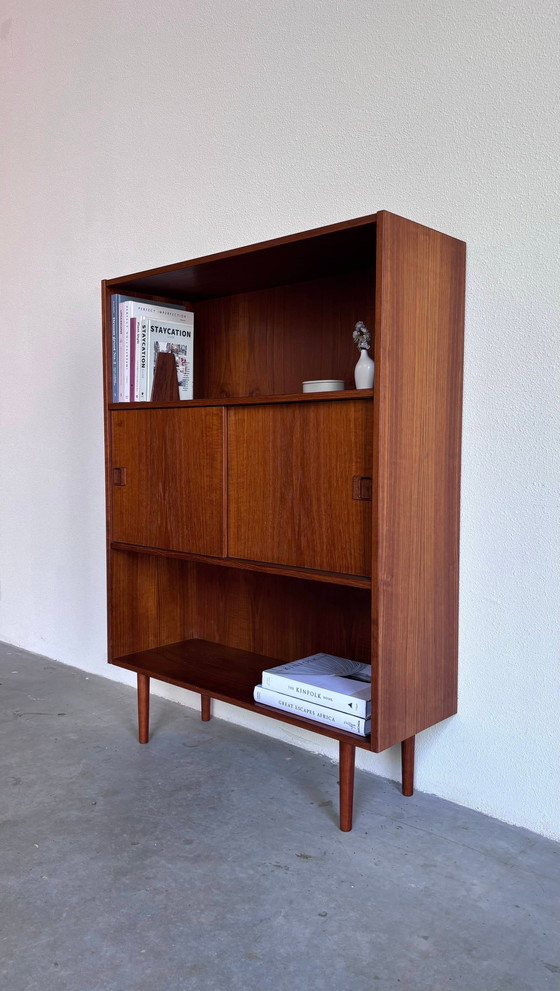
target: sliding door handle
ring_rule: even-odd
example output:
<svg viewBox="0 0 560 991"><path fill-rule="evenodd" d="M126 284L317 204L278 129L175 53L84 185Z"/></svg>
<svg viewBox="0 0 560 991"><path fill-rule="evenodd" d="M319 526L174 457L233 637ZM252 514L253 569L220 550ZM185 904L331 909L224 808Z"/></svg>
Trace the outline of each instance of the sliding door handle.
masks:
<svg viewBox="0 0 560 991"><path fill-rule="evenodd" d="M372 477L362 476L353 476L352 483L352 499L360 501L372 501Z"/></svg>
<svg viewBox="0 0 560 991"><path fill-rule="evenodd" d="M127 469L124 467L117 467L113 469L113 484L116 486L126 486L126 477Z"/></svg>

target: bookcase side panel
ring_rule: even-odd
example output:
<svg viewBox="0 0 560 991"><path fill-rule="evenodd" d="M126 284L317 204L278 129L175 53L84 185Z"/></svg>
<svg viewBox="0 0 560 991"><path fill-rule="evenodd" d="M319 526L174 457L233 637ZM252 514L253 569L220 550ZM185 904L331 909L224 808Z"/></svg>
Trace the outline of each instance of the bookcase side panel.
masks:
<svg viewBox="0 0 560 991"><path fill-rule="evenodd" d="M374 488L377 511L374 517L374 596L378 597L374 618L373 676L376 686L376 708L371 744L380 751L456 712L460 450L465 259L464 243L385 212L378 216L378 284L376 338L376 379L374 397Z"/></svg>
<svg viewBox="0 0 560 991"><path fill-rule="evenodd" d="M102 326L102 346L103 368L104 403L105 409L112 400L113 375L112 360L113 337L111 307L111 294L107 287L106 279L101 282L101 304Z"/></svg>
<svg viewBox="0 0 560 991"><path fill-rule="evenodd" d="M105 466L105 499L106 521L106 583L107 605L107 654L109 662L113 656L113 607L112 596L114 572L113 567L113 557L110 546L112 527L112 473L111 469L112 459L110 419L108 407L112 399L113 370L112 365L112 331L111 308L111 294L107 287L107 283L104 279L101 284L102 346L104 405L104 444Z"/></svg>

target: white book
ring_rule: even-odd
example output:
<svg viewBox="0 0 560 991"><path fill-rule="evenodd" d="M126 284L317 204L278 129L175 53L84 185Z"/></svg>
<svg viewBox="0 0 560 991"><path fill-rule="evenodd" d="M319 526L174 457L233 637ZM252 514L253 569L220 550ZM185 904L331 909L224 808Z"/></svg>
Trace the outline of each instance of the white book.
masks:
<svg viewBox="0 0 560 991"><path fill-rule="evenodd" d="M131 377L134 383L134 401L148 401L150 396L146 389L147 337L142 342L141 331L141 324L144 319L152 319L172 322L177 325L192 329L193 325L193 314L181 308L146 300L128 299L119 305L119 344L122 336L122 345L119 351L119 360L122 355L125 366L122 377L123 394L126 398L119 401L128 401L133 398L130 389ZM136 331L135 348L131 348L131 320L136 320ZM131 350L135 352L135 367L131 376L130 361ZM119 386L122 378L119 373ZM144 392L141 390L144 379Z"/></svg>
<svg viewBox="0 0 560 991"><path fill-rule="evenodd" d="M119 402L129 402L129 379L128 382L128 391L127 389L128 353L129 345L125 335L124 312L123 308L124 304L120 304L119 308L118 323L118 398Z"/></svg>
<svg viewBox="0 0 560 991"><path fill-rule="evenodd" d="M263 686L256 686L254 690L255 701L290 713L294 715L313 720L344 731L364 736L370 732L371 720L360 718L352 714L329 708L304 699L295 698L267 688Z"/></svg>
<svg viewBox="0 0 560 991"><path fill-rule="evenodd" d="M141 328L141 347L144 333L146 335L147 349L146 374L146 392L148 400L150 399L158 353L167 352L173 353L176 362L180 400L188 400L193 398L193 368L194 346L193 314L186 311L184 315L188 319L179 323L166 320L161 317L141 321L145 326Z"/></svg>
<svg viewBox="0 0 560 991"><path fill-rule="evenodd" d="M270 669L264 670L262 676L263 687L291 696L306 700L363 718L369 717L371 712L371 665L324 653L318 653Z"/></svg>

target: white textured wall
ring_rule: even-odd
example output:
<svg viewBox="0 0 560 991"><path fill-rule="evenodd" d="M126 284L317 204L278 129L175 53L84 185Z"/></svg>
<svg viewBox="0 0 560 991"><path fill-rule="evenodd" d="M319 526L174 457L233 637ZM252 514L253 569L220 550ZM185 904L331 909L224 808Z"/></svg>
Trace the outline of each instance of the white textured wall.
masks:
<svg viewBox="0 0 560 991"><path fill-rule="evenodd" d="M468 241L462 526L459 715L419 737L417 787L552 836L558 836L558 628L559 624L558 317L558 6L541 0L396 0L158 0L0 0L1 222L0 266L2 358L0 455L1 497L0 638L103 675L128 677L105 666L104 537L101 356L98 300L100 279L306 229L386 208ZM322 740L221 705L220 714L305 745L324 746ZM396 753L361 758L364 767L398 777Z"/></svg>

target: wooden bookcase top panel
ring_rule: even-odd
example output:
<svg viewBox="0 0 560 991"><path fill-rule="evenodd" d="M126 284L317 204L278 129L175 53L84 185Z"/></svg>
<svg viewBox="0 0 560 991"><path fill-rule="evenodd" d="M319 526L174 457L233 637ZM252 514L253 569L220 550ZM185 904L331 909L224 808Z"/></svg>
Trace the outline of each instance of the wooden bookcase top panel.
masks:
<svg viewBox="0 0 560 991"><path fill-rule="evenodd" d="M144 294L170 299L196 301L251 291L292 282L306 281L331 274L358 269L370 264L375 255L375 214L350 221L276 239L108 280L105 284L110 291Z"/></svg>

